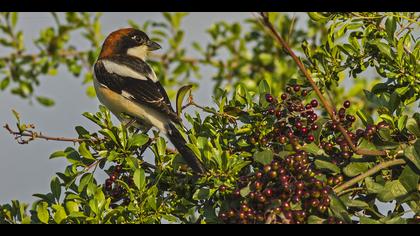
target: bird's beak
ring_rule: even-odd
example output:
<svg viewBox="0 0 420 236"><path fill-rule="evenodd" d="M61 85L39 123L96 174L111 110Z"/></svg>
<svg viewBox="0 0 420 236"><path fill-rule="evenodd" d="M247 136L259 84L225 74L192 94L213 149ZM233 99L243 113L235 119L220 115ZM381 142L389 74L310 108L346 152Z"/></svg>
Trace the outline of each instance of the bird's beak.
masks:
<svg viewBox="0 0 420 236"><path fill-rule="evenodd" d="M161 47L158 43L157 43L153 41L149 40L147 43L147 47L149 51L154 51L162 48Z"/></svg>

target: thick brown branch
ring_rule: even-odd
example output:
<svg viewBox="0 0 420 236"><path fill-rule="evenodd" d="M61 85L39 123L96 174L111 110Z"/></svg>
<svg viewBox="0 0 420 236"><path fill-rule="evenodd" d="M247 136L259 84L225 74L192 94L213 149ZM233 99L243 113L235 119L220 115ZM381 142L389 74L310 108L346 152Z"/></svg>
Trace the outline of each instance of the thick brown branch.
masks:
<svg viewBox="0 0 420 236"><path fill-rule="evenodd" d="M334 192L338 194L339 193L354 185L355 184L376 173L383 169L393 166L400 165L402 165L406 163L406 161L402 159L395 159L393 160L381 163L370 169L364 173L357 176L346 182L334 188Z"/></svg>
<svg viewBox="0 0 420 236"><path fill-rule="evenodd" d="M339 121L335 115L332 107L328 101L325 98L313 79L309 72L305 67L302 62L293 51L287 43L280 35L269 20L267 13L261 13L263 25L268 28L270 32L281 46L285 49L295 62L308 81L320 100L328 114L332 120L332 121L336 123L338 128L342 134L347 143L354 152L360 155L371 155L375 156L376 155L385 156L387 152L380 150L362 150L357 148L353 143L347 132L343 126L339 122Z"/></svg>

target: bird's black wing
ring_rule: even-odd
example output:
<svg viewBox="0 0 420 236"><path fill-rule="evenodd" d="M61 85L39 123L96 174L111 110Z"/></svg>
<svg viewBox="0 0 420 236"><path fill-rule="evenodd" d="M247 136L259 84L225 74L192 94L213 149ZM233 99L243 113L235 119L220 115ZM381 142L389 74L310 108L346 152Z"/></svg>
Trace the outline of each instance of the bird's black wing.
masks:
<svg viewBox="0 0 420 236"><path fill-rule="evenodd" d="M174 111L167 94L165 90L155 76L149 65L140 59L128 56L115 56L110 58L98 60L94 67L95 76L99 83L115 92L120 94L128 99L147 106L167 115L174 122L179 123L180 119Z"/></svg>

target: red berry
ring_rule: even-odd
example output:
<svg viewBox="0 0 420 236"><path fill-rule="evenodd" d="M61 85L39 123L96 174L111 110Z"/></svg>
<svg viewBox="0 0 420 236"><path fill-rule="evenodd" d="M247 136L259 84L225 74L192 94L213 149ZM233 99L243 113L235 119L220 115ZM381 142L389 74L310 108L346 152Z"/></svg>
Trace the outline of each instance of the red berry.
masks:
<svg viewBox="0 0 420 236"><path fill-rule="evenodd" d="M310 143L314 142L315 138L311 133L309 136L308 134L307 141Z"/></svg>
<svg viewBox="0 0 420 236"><path fill-rule="evenodd" d="M286 100L287 98L287 94L282 94L281 97L282 100Z"/></svg>
<svg viewBox="0 0 420 236"><path fill-rule="evenodd" d="M269 172L269 174L270 178L275 179L277 176L277 171L273 170Z"/></svg>
<svg viewBox="0 0 420 236"><path fill-rule="evenodd" d="M312 124L311 127L312 130L314 131L318 129L319 128L317 124Z"/></svg>
<svg viewBox="0 0 420 236"><path fill-rule="evenodd" d="M318 106L318 101L315 99L314 98L311 102L311 106L315 108L316 107Z"/></svg>
<svg viewBox="0 0 420 236"><path fill-rule="evenodd" d="M282 116L282 112L280 110L276 110L275 113L276 117L280 119Z"/></svg>
<svg viewBox="0 0 420 236"><path fill-rule="evenodd" d="M349 108L351 104L350 101L346 100L343 104L344 108Z"/></svg>
<svg viewBox="0 0 420 236"><path fill-rule="evenodd" d="M219 191L222 193L226 191L227 187L224 185L220 185L219 187Z"/></svg>
<svg viewBox="0 0 420 236"><path fill-rule="evenodd" d="M110 176L110 179L113 183L117 178L118 177L114 174Z"/></svg>
<svg viewBox="0 0 420 236"><path fill-rule="evenodd" d="M294 85L293 90L296 92L300 91L300 86L298 85Z"/></svg>
<svg viewBox="0 0 420 236"><path fill-rule="evenodd" d="M272 95L270 94L266 94L265 97L267 102L269 102L269 103L273 102L274 99Z"/></svg>
<svg viewBox="0 0 420 236"><path fill-rule="evenodd" d="M279 143L284 144L287 142L287 137L283 135L280 135L278 139Z"/></svg>

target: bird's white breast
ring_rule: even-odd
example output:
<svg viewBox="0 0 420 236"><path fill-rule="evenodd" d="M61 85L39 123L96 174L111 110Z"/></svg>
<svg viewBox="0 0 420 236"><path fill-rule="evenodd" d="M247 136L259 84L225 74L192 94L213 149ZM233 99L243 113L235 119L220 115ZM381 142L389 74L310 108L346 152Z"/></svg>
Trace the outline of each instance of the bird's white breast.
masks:
<svg viewBox="0 0 420 236"><path fill-rule="evenodd" d="M102 85L97 81L96 76L94 76L94 87L98 98L100 102L104 105L116 116L121 119L120 113L125 113L129 115L140 119L158 128L162 132L166 134L166 124L170 121L165 116L146 106L142 105L130 100L119 94Z"/></svg>

